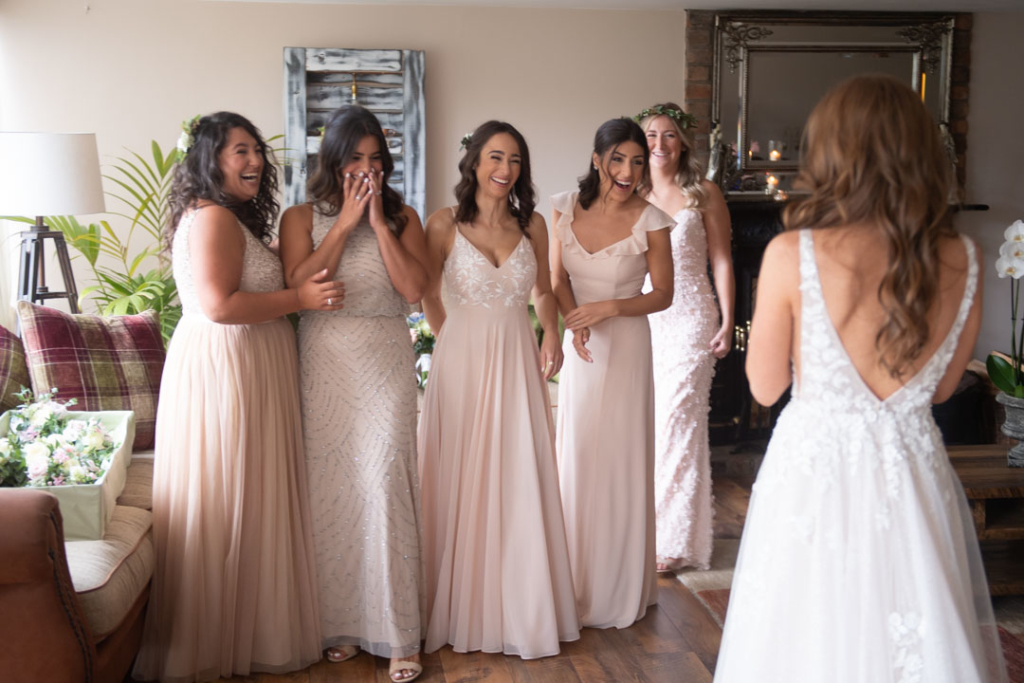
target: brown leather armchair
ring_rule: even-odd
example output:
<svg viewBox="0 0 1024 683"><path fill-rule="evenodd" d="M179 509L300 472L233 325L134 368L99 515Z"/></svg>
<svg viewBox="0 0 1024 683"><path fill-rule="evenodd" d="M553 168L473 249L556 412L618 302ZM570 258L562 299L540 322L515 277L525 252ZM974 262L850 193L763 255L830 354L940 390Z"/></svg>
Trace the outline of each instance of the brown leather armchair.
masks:
<svg viewBox="0 0 1024 683"><path fill-rule="evenodd" d="M83 608L84 595L76 593L66 554L61 514L55 496L38 489L0 489L0 678L8 683L73 682L120 683L126 675L139 648L149 589L148 576L137 597L120 598L127 608L103 615L114 626L106 633L95 633L88 610ZM122 510L148 523L148 511L118 505L115 511ZM147 527L131 554L143 551L143 540L152 549ZM123 561L118 561L104 581L115 575ZM99 599L114 602L104 595ZM99 590L92 586L87 593Z"/></svg>

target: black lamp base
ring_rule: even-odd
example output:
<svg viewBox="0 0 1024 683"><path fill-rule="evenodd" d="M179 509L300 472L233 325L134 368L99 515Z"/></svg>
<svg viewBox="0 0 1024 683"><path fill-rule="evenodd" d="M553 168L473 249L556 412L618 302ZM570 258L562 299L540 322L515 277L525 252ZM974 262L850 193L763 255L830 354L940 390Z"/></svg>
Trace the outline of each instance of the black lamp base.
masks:
<svg viewBox="0 0 1024 683"><path fill-rule="evenodd" d="M37 217L35 225L29 230L21 233L21 243L17 299L38 303L53 299L67 299L71 313L79 313L78 295L66 242L63 233L48 228L43 222L42 217ZM65 288L63 292L51 292L46 284L45 275L44 246L47 239L53 240Z"/></svg>

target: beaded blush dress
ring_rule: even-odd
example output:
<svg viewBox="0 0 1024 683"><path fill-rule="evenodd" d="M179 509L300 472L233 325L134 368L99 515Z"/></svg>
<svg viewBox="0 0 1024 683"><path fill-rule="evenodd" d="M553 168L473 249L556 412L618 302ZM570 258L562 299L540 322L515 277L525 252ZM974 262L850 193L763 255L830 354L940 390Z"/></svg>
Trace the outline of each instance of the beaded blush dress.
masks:
<svg viewBox="0 0 1024 683"><path fill-rule="evenodd" d="M425 650L430 653L449 643L456 652L501 652L529 659L558 654L561 641L578 640L579 630L557 478L551 410L536 337L526 310L538 270L532 242L524 236L506 261L497 268L472 245L457 226L453 245L443 267L446 320L438 336L424 401L419 439L429 600Z"/></svg>
<svg viewBox="0 0 1024 683"><path fill-rule="evenodd" d="M198 210L184 214L173 237L173 271L184 313L171 339L163 373L157 417L153 493L153 532L157 557L143 642L133 674L138 679L180 682L205 681L257 672L282 673L301 669L321 659L313 547L303 456L295 334L285 317L258 324L219 324L205 318L197 297L189 251L189 233ZM247 229L238 224L246 241L240 291L273 292L285 287L280 260Z"/></svg>
<svg viewBox="0 0 1024 683"><path fill-rule="evenodd" d="M318 578L323 648L353 644L376 656L391 658L407 657L420 651L423 590L419 488L416 459L417 394L415 360L406 319L407 304L391 283L372 227L365 216L348 237L335 275L345 286L344 308L336 311L303 311L298 331L303 423ZM337 217L313 210L312 240L315 249L321 244Z"/></svg>
<svg viewBox="0 0 1024 683"><path fill-rule="evenodd" d="M932 398L956 350L975 295L979 270L973 242L963 237L969 268L958 313L943 342L917 373L884 401L875 395L856 370L830 318L818 274L812 229L799 234L800 306L800 365L790 400L778 419L753 489L734 576L715 677L717 683L1002 683L1006 673L971 512L931 412Z"/></svg>
<svg viewBox="0 0 1024 683"><path fill-rule="evenodd" d="M655 372L655 502L657 529L656 543L657 555L665 560L678 559L678 566L694 566L705 570L710 564L712 541L712 503L708 422L710 391L716 361L709 346L719 327L720 314L707 273L707 236L701 212L692 208L683 208L674 215L675 225L670 233L674 267L674 295L672 305L667 309L649 316Z"/></svg>

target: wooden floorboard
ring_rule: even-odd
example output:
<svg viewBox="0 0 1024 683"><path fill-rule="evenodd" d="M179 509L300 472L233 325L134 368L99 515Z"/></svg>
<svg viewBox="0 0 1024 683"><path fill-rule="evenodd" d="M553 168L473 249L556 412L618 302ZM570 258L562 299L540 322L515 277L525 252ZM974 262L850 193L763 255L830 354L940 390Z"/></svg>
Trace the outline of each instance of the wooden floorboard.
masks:
<svg viewBox="0 0 1024 683"><path fill-rule="evenodd" d="M722 634L721 629L700 602L672 575L659 577L658 604L651 607L645 617L627 629L582 629L580 641L562 644L560 655L536 660L523 660L517 657L485 653L457 654L449 647L422 656L424 672L416 683L711 683ZM303 671L285 675L261 675L220 679L219 683L388 683L388 660L364 654L343 663L320 662ZM749 501L750 479L719 477L714 482L716 538L739 538Z"/></svg>

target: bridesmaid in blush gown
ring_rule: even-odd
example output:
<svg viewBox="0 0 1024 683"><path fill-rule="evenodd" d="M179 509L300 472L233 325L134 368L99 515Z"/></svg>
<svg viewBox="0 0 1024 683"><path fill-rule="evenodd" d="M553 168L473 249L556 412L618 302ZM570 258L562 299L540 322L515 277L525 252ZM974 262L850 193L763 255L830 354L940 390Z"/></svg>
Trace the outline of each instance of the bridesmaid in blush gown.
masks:
<svg viewBox="0 0 1024 683"><path fill-rule="evenodd" d="M528 146L519 132L507 123L490 121L477 128L459 165L462 178L456 188L457 207L437 211L427 222L427 239L431 262L431 287L423 301L428 322L438 335L424 401L419 435L428 601L425 651L431 652L449 643L456 652L502 652L530 659L558 654L561 642L580 638L557 479L551 411L546 384L563 363L547 264L547 233L543 218L535 213ZM540 351L527 311L531 290L545 334ZM443 272L444 302L438 292Z"/></svg>
<svg viewBox="0 0 1024 683"><path fill-rule="evenodd" d="M710 566L712 543L712 497L708 419L711 384L716 360L729 352L733 326L734 275L732 267L729 212L721 192L711 181L703 180L700 167L692 153L693 141L689 131L696 121L672 102L647 108L639 118L651 149L651 181L641 186L638 193L673 217L675 224L671 233L675 283L672 307L650 316L655 367L655 409L656 439L655 492L658 570L666 573L689 565L704 569ZM709 258L714 279L714 291L707 275Z"/></svg>
<svg viewBox="0 0 1024 683"><path fill-rule="evenodd" d="M267 158L269 148L251 122L235 113L221 112L200 118L191 128L192 144L176 169L170 193L171 218L167 229L175 277L184 313L171 340L163 374L157 418L153 496L153 534L157 554L143 641L133 673L136 678L186 683L249 675L254 672L284 673L306 667L321 658L315 567L302 444L295 335L285 315L300 309L339 310L343 289L319 270L296 289L286 289L279 260L267 246L276 215L276 171Z"/></svg>
<svg viewBox="0 0 1024 683"><path fill-rule="evenodd" d="M568 329L565 341L566 361L560 377L557 443L560 481L578 610L584 626L625 628L644 615L648 606L656 601L654 488L654 404L651 338L646 315L667 308L674 293L669 229L674 220L634 192L647 175L649 153L643 130L630 119L612 119L597 129L590 171L580 182L579 191L552 196L554 235L552 267L555 292ZM649 271L653 290L647 294L640 293Z"/></svg>
<svg viewBox="0 0 1024 683"><path fill-rule="evenodd" d="M297 280L325 267L348 284L343 311L303 313L298 332L307 469L314 524L323 644L329 660L339 662L357 655L359 649L391 660L389 676L395 681L411 681L423 671L419 660L423 587L420 517L416 465L416 394L413 351L406 322L407 302L418 301L427 282L421 262L426 244L418 216L386 182L394 168L381 126L372 112L355 105L338 108L327 120L316 169L309 182L310 203L289 208L282 219L281 254L287 278Z"/></svg>

